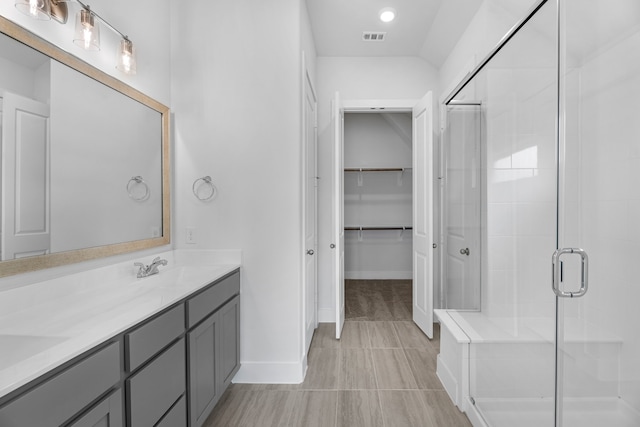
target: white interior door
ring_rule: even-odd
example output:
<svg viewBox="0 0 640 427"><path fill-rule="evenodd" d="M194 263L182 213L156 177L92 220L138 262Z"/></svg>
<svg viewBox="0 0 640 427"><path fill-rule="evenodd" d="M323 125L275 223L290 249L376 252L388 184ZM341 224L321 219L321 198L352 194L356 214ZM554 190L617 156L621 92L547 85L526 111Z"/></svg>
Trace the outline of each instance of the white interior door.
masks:
<svg viewBox="0 0 640 427"><path fill-rule="evenodd" d="M433 116L432 93L428 92L414 107L413 112L413 320L429 338L433 338L433 193Z"/></svg>
<svg viewBox="0 0 640 427"><path fill-rule="evenodd" d="M333 170L332 176L333 200L332 207L333 211L332 228L334 234L331 246L333 251L332 261L333 275L335 283L336 310L336 339L340 339L345 319L345 296L344 273L344 165L343 160L344 142L344 112L341 107L339 93L336 92L332 107L332 122L334 134L333 153Z"/></svg>
<svg viewBox="0 0 640 427"><path fill-rule="evenodd" d="M304 296L305 350L309 350L314 331L317 326L317 203L317 130L316 121L317 101L308 75L305 71L304 82L304 156L305 160L304 171L304 214L305 248L304 275L305 279Z"/></svg>
<svg viewBox="0 0 640 427"><path fill-rule="evenodd" d="M50 195L49 172L49 105L6 92L3 96L2 157L2 234L1 251L2 259L6 260L49 253L50 248L50 209L49 205Z"/></svg>

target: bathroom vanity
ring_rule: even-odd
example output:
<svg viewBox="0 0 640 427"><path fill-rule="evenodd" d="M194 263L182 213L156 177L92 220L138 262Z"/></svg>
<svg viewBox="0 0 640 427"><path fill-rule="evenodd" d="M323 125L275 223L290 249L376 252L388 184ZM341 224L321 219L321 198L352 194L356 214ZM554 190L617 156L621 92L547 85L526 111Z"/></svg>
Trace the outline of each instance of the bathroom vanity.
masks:
<svg viewBox="0 0 640 427"><path fill-rule="evenodd" d="M0 334L0 423L3 427L46 426L96 427L146 426L173 427L202 425L239 368L240 271L237 264L208 266L179 264L151 277L130 281L108 280L95 288L77 286L73 280L63 281L56 297L49 301L44 297L29 307L1 317ZM24 302L26 291L20 290L7 297Z"/></svg>

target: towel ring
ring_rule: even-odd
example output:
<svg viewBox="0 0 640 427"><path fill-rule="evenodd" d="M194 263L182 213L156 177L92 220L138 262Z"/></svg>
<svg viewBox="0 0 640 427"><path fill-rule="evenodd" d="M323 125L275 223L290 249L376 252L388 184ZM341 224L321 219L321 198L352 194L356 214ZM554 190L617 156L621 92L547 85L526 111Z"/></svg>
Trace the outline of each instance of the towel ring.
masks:
<svg viewBox="0 0 640 427"><path fill-rule="evenodd" d="M210 176L205 176L194 181L192 188L195 197L199 200L203 201L207 201L211 200L215 197L217 193L217 189L213 183Z"/></svg>
<svg viewBox="0 0 640 427"><path fill-rule="evenodd" d="M129 197L135 201L144 201L148 199L150 195L150 190L148 185L141 176L133 176L128 182L126 187ZM138 189L136 192L136 187Z"/></svg>

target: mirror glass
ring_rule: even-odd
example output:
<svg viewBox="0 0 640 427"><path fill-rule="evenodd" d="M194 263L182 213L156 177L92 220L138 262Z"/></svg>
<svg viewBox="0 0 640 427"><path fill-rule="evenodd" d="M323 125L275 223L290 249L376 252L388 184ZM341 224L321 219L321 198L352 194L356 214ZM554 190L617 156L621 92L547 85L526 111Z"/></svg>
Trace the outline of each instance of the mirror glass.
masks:
<svg viewBox="0 0 640 427"><path fill-rule="evenodd" d="M0 263L14 268L0 268L0 276L29 270L161 245L169 243L168 220L168 109L133 89L61 51L11 23L2 21L4 34L0 34L0 142L2 146L0 161Z"/></svg>

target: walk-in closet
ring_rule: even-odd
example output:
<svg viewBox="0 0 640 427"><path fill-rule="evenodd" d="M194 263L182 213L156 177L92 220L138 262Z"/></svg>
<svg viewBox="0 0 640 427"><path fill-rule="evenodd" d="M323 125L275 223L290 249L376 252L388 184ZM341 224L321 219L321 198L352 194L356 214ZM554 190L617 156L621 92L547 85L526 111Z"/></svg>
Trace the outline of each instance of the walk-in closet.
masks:
<svg viewBox="0 0 640 427"><path fill-rule="evenodd" d="M344 115L344 212L345 234L345 314L346 320L410 320L412 310L412 113L388 112L351 112Z"/></svg>

